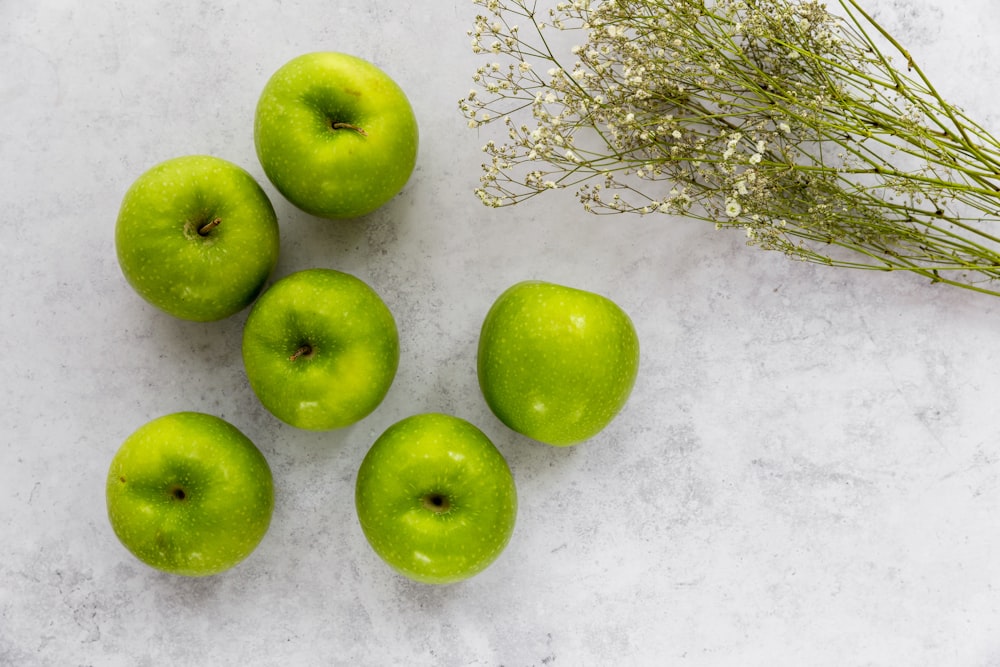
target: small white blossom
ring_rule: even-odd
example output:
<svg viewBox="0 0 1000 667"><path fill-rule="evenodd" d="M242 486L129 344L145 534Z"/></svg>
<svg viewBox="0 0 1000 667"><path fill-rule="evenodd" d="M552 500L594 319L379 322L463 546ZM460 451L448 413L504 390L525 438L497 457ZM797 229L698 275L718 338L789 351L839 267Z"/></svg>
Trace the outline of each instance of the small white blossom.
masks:
<svg viewBox="0 0 1000 667"><path fill-rule="evenodd" d="M738 217L742 211L742 206L735 198L727 198L725 208L726 215L732 218Z"/></svg>

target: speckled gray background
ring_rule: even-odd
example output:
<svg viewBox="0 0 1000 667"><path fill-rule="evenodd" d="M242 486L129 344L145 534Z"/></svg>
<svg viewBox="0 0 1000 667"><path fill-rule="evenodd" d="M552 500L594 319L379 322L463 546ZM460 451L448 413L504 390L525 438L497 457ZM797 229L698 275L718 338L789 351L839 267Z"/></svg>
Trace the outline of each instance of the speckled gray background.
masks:
<svg viewBox="0 0 1000 667"><path fill-rule="evenodd" d="M909 277L815 268L744 246L741 236L686 221L587 217L553 198L494 213L473 198L484 137L467 129L456 108L478 63L465 32L476 12L465 0L338 2L283 0L245 3L0 0L0 477L0 665L797 665L974 666L1000 665L1000 300L935 286ZM276 276L317 265L351 271L380 290L399 321L403 349L399 375L384 405L360 425L332 434L305 433L280 424L260 407L246 385L238 352L243 314L214 325L178 322L146 306L127 288L114 259L113 226L122 193L140 172L159 160L196 151L231 159L263 179L252 149L251 124L256 95L271 72L294 55L323 48L351 52L385 67L409 93L423 129L418 168L404 194L367 219L350 223L321 222L294 211L268 184L282 223L283 252ZM105 516L102 482L120 440L150 418L181 409L202 409L232 421L260 445L276 473L277 501L272 528L257 551L236 569L213 579L189 580L160 574L135 561L116 541ZM374 437L399 418L430 409L457 414L484 428L508 458L520 488L520 518L509 548L488 571L462 584L437 589L411 583L390 572L368 548L353 514L355 468ZM473 368L478 327L493 298L515 281L544 278L605 293L632 314L643 345L641 374L629 406L603 435L572 450L551 449L514 436L491 417L478 391ZM999 132L1000 13L994 0L866 0L865 5L910 48L943 92Z"/></svg>

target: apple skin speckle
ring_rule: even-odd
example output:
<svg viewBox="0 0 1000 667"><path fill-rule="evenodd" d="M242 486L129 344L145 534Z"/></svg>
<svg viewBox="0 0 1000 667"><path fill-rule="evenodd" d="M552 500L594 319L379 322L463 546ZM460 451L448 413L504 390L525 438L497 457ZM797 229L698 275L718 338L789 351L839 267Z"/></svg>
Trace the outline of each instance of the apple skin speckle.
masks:
<svg viewBox="0 0 1000 667"><path fill-rule="evenodd" d="M504 457L483 432L468 421L435 412L408 417L390 427L372 445L361 464L355 486L355 502L361 527L373 550L389 565L408 578L426 584L446 584L465 580L481 572L496 560L506 547L513 532L517 513L517 494L513 477ZM440 510L426 500L431 496L443 499Z"/></svg>
<svg viewBox="0 0 1000 667"><path fill-rule="evenodd" d="M349 426L370 414L384 399L395 377L400 356L398 332L393 315L379 295L367 284L355 276L331 269L307 269L286 276L273 284L255 303L244 326L242 344L244 367L252 389L265 407L279 419L298 428L321 431ZM308 354L297 354L305 346Z"/></svg>
<svg viewBox="0 0 1000 667"><path fill-rule="evenodd" d="M614 302L596 293L540 281L525 281L511 287L498 297L485 318L481 329L477 361L478 379L486 402L497 417L511 429L535 440L555 446L574 445L591 438L604 429L623 408L632 391L639 369L639 341L633 324L627 314Z"/></svg>
<svg viewBox="0 0 1000 667"><path fill-rule="evenodd" d="M267 196L250 174L236 165L213 156L191 155L171 159L154 166L137 178L126 193L121 204L115 230L116 253L125 279L143 299L160 309L179 318L196 321L213 321L228 317L246 308L260 293L277 262L280 240L276 214ZM203 235L198 233L210 223L214 225Z"/></svg>
<svg viewBox="0 0 1000 667"><path fill-rule="evenodd" d="M179 412L159 417L140 427L125 440L111 461L106 482L106 499L109 520L117 537L132 554L151 567L173 574L198 577L217 574L237 565L254 551L268 530L274 506L273 480L270 468L261 451L235 426L216 416L195 412Z"/></svg>
<svg viewBox="0 0 1000 667"><path fill-rule="evenodd" d="M258 100L254 121L254 140L257 156L267 177L287 200L308 214L331 219L353 218L369 214L393 198L407 183L415 167L420 137L414 111L403 90L379 67L355 56L334 52L317 52L300 55L279 68L267 81Z"/></svg>

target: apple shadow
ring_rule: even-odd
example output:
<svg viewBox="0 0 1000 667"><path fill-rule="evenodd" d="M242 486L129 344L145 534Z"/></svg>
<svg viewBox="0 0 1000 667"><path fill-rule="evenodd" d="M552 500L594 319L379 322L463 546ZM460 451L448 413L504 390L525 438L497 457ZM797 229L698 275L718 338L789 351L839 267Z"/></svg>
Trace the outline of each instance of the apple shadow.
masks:
<svg viewBox="0 0 1000 667"><path fill-rule="evenodd" d="M552 482L552 478L562 476L561 468L580 461L585 455L582 443L573 446L557 447L529 438L511 430L490 414L493 424L491 429L494 434L494 442L504 455L520 487L525 483L538 484L548 484Z"/></svg>
<svg viewBox="0 0 1000 667"><path fill-rule="evenodd" d="M136 419L187 410L210 413L225 418L236 413L246 405L248 387L243 372L241 349L242 328L248 309L222 320L211 322L195 322L178 319L137 300L127 314L127 323L116 336L118 341L116 352L119 368L115 371L128 374L132 390L118 397L125 403L138 408ZM101 390L123 392L121 388L110 386Z"/></svg>
<svg viewBox="0 0 1000 667"><path fill-rule="evenodd" d="M216 575L201 577L192 577L153 571L150 579L154 584L155 594L161 607L175 609L192 610L214 606L222 592L230 588L233 584L227 579L240 576L236 571L239 565L234 568Z"/></svg>
<svg viewBox="0 0 1000 667"><path fill-rule="evenodd" d="M329 268L359 275L363 280L368 266L382 258L394 256L393 248L399 237L398 228L406 222L407 203L400 194L394 199L373 212L361 217L345 219L325 219L305 213L283 199L274 199L279 221L281 247L277 264L270 282L296 271L313 268Z"/></svg>

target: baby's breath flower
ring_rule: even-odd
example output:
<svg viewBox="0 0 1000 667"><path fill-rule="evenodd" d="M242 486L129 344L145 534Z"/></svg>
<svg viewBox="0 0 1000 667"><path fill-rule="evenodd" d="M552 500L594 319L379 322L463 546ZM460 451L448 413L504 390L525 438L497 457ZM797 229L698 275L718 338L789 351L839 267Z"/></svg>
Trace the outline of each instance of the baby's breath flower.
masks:
<svg viewBox="0 0 1000 667"><path fill-rule="evenodd" d="M734 198L728 198L725 203L725 214L731 218L739 217L742 211L742 207L738 200Z"/></svg>
<svg viewBox="0 0 1000 667"><path fill-rule="evenodd" d="M886 34L855 0L826 0L843 10L838 17L820 0L553 0L545 11L537 0L474 0L489 15L477 17L469 33L471 49L493 58L473 72L474 89L458 104L471 129L502 122L507 143L489 142L477 197L488 207L506 206L574 182L580 203L587 212L685 215L745 231L749 243L798 258L837 266L910 271L937 281L999 295L1000 288L981 284L1000 278L1000 238L982 229L979 221L1000 215L1000 142L938 94L905 50L886 54L872 37ZM571 31L578 36L564 61L546 30ZM530 21L530 31L517 30L513 19ZM902 59L902 69L893 66L892 55Z"/></svg>

